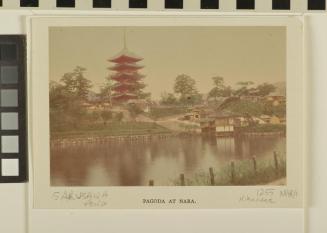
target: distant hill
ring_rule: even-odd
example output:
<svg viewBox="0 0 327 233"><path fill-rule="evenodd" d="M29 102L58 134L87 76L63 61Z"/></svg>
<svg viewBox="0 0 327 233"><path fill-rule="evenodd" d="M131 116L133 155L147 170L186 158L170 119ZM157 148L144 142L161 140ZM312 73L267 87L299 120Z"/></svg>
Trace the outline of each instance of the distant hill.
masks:
<svg viewBox="0 0 327 233"><path fill-rule="evenodd" d="M276 90L270 95L277 95L286 96L286 82L280 82L272 84L276 87Z"/></svg>

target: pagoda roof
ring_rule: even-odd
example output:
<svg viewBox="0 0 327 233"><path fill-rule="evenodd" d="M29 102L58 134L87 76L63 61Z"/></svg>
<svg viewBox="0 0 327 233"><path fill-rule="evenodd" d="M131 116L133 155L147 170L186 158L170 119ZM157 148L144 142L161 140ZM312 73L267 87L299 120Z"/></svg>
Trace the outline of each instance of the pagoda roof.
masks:
<svg viewBox="0 0 327 233"><path fill-rule="evenodd" d="M121 87L132 87L133 89L137 89L144 88L145 86L145 84L144 83L132 82L125 82L123 83L116 83L111 87L114 89Z"/></svg>
<svg viewBox="0 0 327 233"><path fill-rule="evenodd" d="M120 72L118 73L117 73L111 76L112 79L115 80L125 80L123 79L132 80L130 79L135 80L139 80L145 77L146 76L135 72Z"/></svg>
<svg viewBox="0 0 327 233"><path fill-rule="evenodd" d="M144 68L143 67L143 66L131 63L124 63L120 64L117 64L114 66L108 68L108 69L116 71L132 71L140 69Z"/></svg>
<svg viewBox="0 0 327 233"><path fill-rule="evenodd" d="M124 63L137 62L142 60L144 59L140 57L131 52L126 48L125 48L122 50L116 55L108 60L108 61L116 63Z"/></svg>

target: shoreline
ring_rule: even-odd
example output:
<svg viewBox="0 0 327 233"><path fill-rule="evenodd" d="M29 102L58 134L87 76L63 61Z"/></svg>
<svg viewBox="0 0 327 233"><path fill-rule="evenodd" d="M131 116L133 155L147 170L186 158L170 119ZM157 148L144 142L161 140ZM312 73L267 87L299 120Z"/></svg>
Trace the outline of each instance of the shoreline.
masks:
<svg viewBox="0 0 327 233"><path fill-rule="evenodd" d="M94 136L86 137L72 138L54 139L50 139L50 146L64 146L68 144L71 145L76 145L88 143L95 143L126 142L145 142L157 139L164 139L170 137L176 136L175 134L169 133L164 133L162 134L135 135L113 136Z"/></svg>
<svg viewBox="0 0 327 233"><path fill-rule="evenodd" d="M211 135L201 133L189 132L187 133L183 132L152 134L128 135L121 135L99 136L80 137L72 138L68 137L66 138L62 138L50 139L50 147L56 146L77 145L89 143L104 143L137 142L147 142L160 139L160 140L178 136L181 137L205 136L210 136L218 138L225 137L229 138L232 137L245 136L245 137L268 136L285 136L285 132L277 131L279 132L244 132L229 134L224 136L224 135L213 134Z"/></svg>

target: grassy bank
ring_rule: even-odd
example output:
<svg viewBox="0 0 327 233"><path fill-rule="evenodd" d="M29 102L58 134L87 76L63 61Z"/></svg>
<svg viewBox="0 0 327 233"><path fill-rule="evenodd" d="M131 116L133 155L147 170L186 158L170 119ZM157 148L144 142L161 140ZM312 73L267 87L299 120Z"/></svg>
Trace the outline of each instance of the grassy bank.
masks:
<svg viewBox="0 0 327 233"><path fill-rule="evenodd" d="M112 122L105 124L100 124L89 126L85 126L77 130L59 131L51 132L51 139L77 138L92 137L92 136L96 137L107 136L121 136L134 135L157 134L162 134L169 133L171 131L155 123L149 122Z"/></svg>
<svg viewBox="0 0 327 233"><path fill-rule="evenodd" d="M173 115L183 114L187 112L189 112L188 111L187 107L177 106L179 107L173 107L155 108L156 107L151 108L151 112L149 113L149 117L151 117L153 119L158 119L164 117L175 116Z"/></svg>
<svg viewBox="0 0 327 233"><path fill-rule="evenodd" d="M243 186L250 185L263 185L274 181L286 177L286 160L285 156L278 155L277 158L277 166L276 168L275 160L273 156L265 158L256 159L256 168L255 170L254 160L252 159L237 161L234 162L234 172L232 172L233 169L231 163L224 163L219 166L213 167L213 172L214 184L211 183L212 178L209 172L209 167L207 171L202 171L197 173L191 177L185 177L184 185L195 186L211 186L209 185L224 186L239 185ZM173 185L183 185L181 179L177 179L172 181Z"/></svg>

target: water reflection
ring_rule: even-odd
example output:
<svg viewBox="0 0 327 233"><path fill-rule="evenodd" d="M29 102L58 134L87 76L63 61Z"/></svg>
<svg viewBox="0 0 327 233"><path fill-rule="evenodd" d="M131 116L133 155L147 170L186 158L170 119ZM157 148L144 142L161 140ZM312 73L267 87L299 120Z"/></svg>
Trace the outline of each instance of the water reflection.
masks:
<svg viewBox="0 0 327 233"><path fill-rule="evenodd" d="M214 167L218 164L232 159L238 160L250 158L254 155L258 157L272 156L273 151L278 151L281 153L286 153L286 141L284 137L275 136L271 137L227 138L205 137L198 136L189 138L178 138L176 137L143 143L130 143L126 142L114 143L99 143L87 144L76 146L51 148L51 184L55 186L128 186L147 185L149 180L153 179L156 185L171 185L171 180L177 178L181 172L189 176L201 170L206 170L210 167Z"/></svg>

